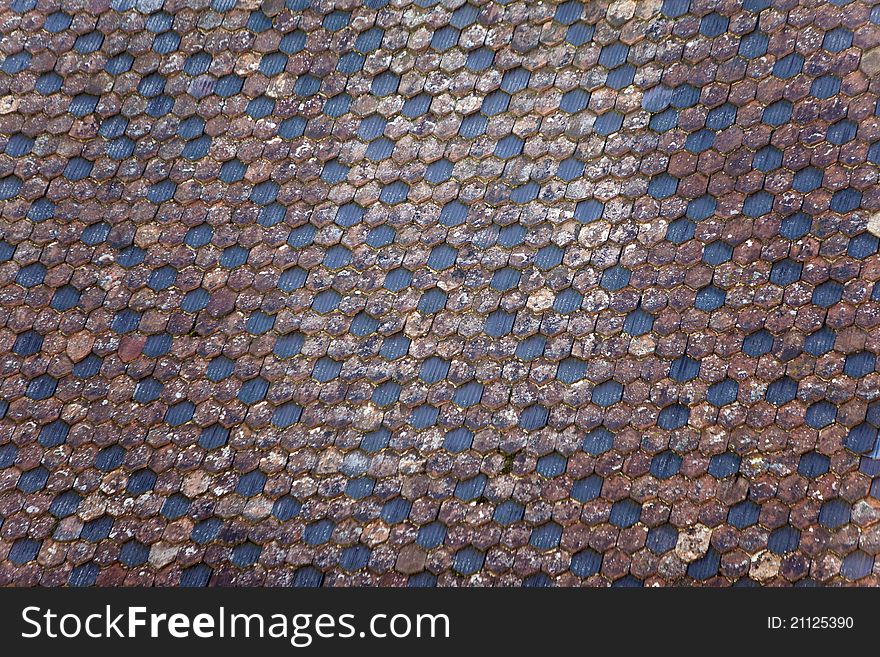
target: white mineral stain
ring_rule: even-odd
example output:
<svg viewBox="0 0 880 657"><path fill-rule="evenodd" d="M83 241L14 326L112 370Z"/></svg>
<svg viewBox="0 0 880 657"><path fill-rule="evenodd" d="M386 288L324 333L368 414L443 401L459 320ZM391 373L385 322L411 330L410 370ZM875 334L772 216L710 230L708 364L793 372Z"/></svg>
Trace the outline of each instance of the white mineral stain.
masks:
<svg viewBox="0 0 880 657"><path fill-rule="evenodd" d="M880 212L877 212L869 218L867 227L869 232L870 232L876 236L880 236Z"/></svg>

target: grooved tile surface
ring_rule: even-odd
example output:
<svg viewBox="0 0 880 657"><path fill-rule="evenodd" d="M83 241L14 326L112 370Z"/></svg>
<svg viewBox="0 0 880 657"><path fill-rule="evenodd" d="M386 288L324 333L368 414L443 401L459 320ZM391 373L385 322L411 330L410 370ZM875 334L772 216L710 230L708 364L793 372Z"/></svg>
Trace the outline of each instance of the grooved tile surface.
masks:
<svg viewBox="0 0 880 657"><path fill-rule="evenodd" d="M880 5L874 0L636 0L543 2L502 0L8 0L0 6L0 585L437 586L876 585L880 547L880 189Z"/></svg>

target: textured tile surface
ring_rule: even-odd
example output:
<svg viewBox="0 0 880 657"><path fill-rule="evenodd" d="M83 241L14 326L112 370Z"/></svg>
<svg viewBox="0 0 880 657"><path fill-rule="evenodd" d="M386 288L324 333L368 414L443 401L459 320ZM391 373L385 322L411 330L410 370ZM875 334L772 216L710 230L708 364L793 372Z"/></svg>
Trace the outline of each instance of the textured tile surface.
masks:
<svg viewBox="0 0 880 657"><path fill-rule="evenodd" d="M880 373L880 215L880 5L868 0L662 0L564 3L467 0L11 0L0 7L0 585L716 585L874 585L880 573Z"/></svg>

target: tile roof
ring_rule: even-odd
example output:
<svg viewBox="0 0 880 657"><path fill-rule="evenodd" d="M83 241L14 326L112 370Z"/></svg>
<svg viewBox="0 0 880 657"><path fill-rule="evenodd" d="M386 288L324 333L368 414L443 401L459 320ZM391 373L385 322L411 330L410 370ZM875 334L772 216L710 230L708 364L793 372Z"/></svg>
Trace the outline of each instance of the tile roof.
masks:
<svg viewBox="0 0 880 657"><path fill-rule="evenodd" d="M872 0L636 0L544 2L453 0L10 0L0 16L0 585L638 585L878 584L874 555L880 553L880 372L880 187L880 5Z"/></svg>

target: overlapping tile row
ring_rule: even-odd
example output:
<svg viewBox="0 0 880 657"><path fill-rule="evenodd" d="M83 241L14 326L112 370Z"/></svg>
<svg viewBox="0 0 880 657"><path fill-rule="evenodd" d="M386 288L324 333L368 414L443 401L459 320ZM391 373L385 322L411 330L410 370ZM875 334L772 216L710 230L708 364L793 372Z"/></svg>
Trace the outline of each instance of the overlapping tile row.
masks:
<svg viewBox="0 0 880 657"><path fill-rule="evenodd" d="M527 585L874 585L880 548L880 373L880 215L880 4L868 1L664 0L564 3L408 0L10 0L0 16L0 585Z"/></svg>

